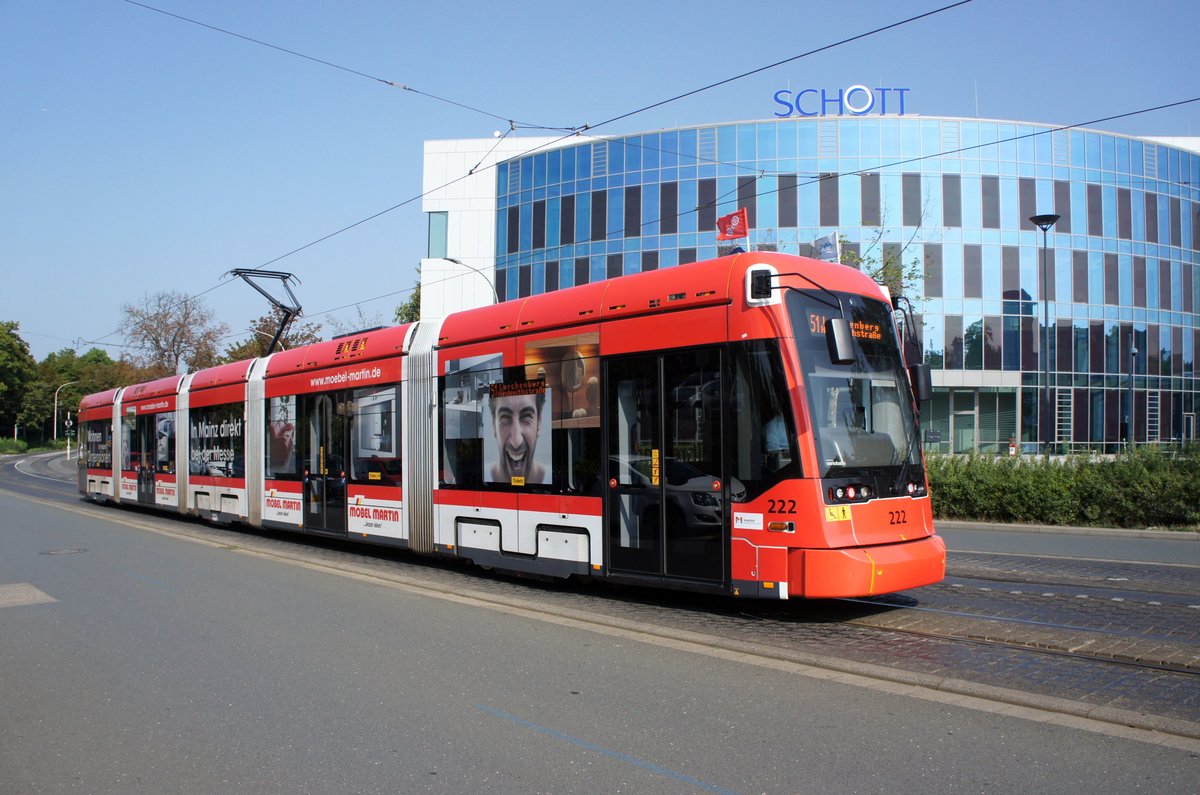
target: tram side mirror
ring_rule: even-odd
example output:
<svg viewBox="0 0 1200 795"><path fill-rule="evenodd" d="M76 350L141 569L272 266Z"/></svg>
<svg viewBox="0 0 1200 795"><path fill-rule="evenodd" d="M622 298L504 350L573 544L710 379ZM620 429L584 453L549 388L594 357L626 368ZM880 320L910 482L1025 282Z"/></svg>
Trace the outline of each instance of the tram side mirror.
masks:
<svg viewBox="0 0 1200 795"><path fill-rule="evenodd" d="M932 392L931 369L929 365L924 363L917 363L909 367L909 376L914 398L918 403L927 401L932 398Z"/></svg>
<svg viewBox="0 0 1200 795"><path fill-rule="evenodd" d="M849 323L844 317L828 318L825 325L825 334L831 362L835 364L842 364L853 363L856 359L855 348Z"/></svg>
<svg viewBox="0 0 1200 795"><path fill-rule="evenodd" d="M772 293L771 272L765 269L751 270L750 279L750 300L765 300L770 298Z"/></svg>

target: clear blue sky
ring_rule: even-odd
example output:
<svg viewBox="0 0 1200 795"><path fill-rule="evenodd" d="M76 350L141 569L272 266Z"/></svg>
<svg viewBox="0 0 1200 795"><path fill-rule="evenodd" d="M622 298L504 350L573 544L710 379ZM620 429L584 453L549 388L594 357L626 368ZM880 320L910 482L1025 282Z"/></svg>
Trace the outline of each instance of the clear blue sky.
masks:
<svg viewBox="0 0 1200 795"><path fill-rule="evenodd" d="M200 292L216 286L231 267L254 267L420 194L423 140L490 136L503 122L115 0L0 0L0 315L16 322L38 359L79 339L116 344L121 305L158 291ZM827 3L610 1L602 4L263 0L147 0L148 5L513 119L554 126L590 124L946 4L908 0ZM1196 51L1200 3L1171 0L1072 2L978 1L760 74L597 130L616 135L685 124L772 118L776 89L864 84L908 87L907 113L1071 124L1200 96ZM369 300L412 287L427 235L419 200L269 266L298 275L297 296L312 320L353 322L356 310L324 311L360 302L364 314L389 318L405 294ZM1134 135L1200 135L1200 102L1097 126ZM240 331L268 308L262 298L241 282L231 282L204 296L227 324Z"/></svg>

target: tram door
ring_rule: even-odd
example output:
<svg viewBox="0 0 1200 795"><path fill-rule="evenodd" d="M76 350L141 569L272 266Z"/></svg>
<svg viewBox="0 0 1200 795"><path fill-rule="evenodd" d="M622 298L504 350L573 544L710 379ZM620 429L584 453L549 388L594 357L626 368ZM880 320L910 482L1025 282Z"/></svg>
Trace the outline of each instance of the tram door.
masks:
<svg viewBox="0 0 1200 795"><path fill-rule="evenodd" d="M132 446L137 471L138 491L138 502L142 504L155 505L156 438L156 416L152 414L137 415Z"/></svg>
<svg viewBox="0 0 1200 795"><path fill-rule="evenodd" d="M346 460L346 404L340 393L306 396L302 403L302 426L305 430L304 528L311 531L340 535L346 534L347 519Z"/></svg>
<svg viewBox="0 0 1200 795"><path fill-rule="evenodd" d="M610 360L606 364L608 442L606 518L610 565L614 571L718 582L726 578L726 551L729 547L726 480L722 468L722 405L721 349L713 348Z"/></svg>

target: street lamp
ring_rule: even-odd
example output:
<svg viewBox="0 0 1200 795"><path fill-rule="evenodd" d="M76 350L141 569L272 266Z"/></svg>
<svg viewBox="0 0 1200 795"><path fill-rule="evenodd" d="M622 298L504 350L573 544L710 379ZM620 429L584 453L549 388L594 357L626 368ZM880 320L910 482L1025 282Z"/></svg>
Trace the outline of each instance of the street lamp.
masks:
<svg viewBox="0 0 1200 795"><path fill-rule="evenodd" d="M1030 222L1043 231L1042 262L1042 297L1044 312L1043 343L1042 354L1044 379L1043 383L1040 419L1044 430L1046 459L1049 460L1052 432L1049 419L1051 410L1049 354L1049 271L1047 259L1048 231L1061 217L1056 214L1040 214L1029 217Z"/></svg>
<svg viewBox="0 0 1200 795"><path fill-rule="evenodd" d="M58 396L61 389L67 386L78 383L78 381L73 381L62 384L55 390L54 397L54 403L53 414L54 420L53 424L54 428L53 433L53 440L57 441L57 436L58 422L57 418L58 406Z"/></svg>
<svg viewBox="0 0 1200 795"><path fill-rule="evenodd" d="M458 259L449 257L440 258L445 261L450 262L468 269L480 275L488 285L493 294L495 304L501 303L493 280L488 278L486 274L481 270Z"/></svg>

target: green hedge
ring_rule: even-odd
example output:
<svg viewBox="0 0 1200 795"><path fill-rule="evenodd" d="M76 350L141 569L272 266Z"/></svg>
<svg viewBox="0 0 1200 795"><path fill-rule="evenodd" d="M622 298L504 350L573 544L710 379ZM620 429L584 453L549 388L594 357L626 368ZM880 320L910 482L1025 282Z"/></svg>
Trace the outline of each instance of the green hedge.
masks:
<svg viewBox="0 0 1200 795"><path fill-rule="evenodd" d="M930 455L927 460L933 507L936 518L1057 525L1124 527L1200 527L1200 447L1193 445L1182 450L1149 445L1110 459L1075 456L1050 460L1002 457Z"/></svg>
<svg viewBox="0 0 1200 795"><path fill-rule="evenodd" d="M28 446L26 442L22 440L16 440L9 438L0 438L0 454L17 454L27 452Z"/></svg>

